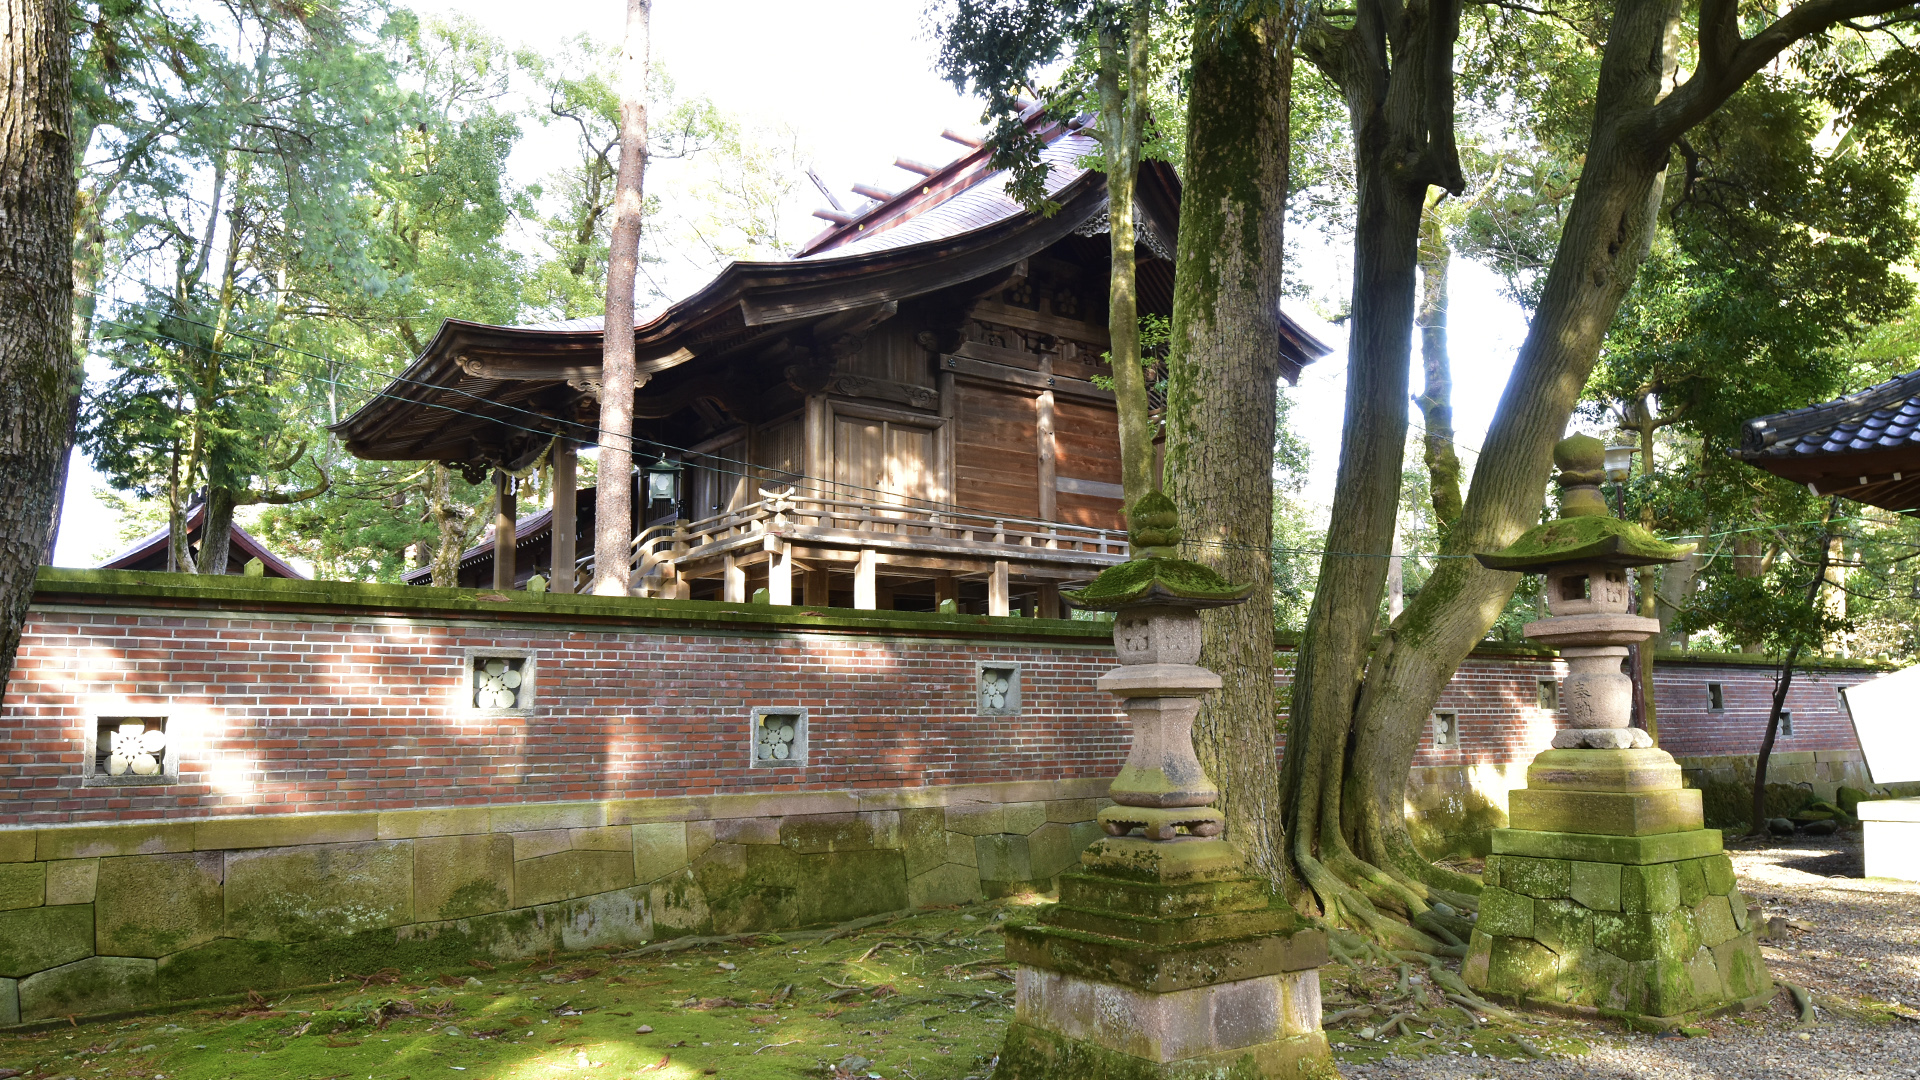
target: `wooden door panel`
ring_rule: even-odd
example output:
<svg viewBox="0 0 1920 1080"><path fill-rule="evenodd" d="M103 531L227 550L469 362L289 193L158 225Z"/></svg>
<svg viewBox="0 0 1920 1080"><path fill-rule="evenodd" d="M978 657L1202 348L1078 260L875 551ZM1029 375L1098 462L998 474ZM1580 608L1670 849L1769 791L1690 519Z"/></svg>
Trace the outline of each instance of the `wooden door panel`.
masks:
<svg viewBox="0 0 1920 1080"><path fill-rule="evenodd" d="M1068 401L1058 401L1055 412L1056 471L1059 477L1114 483L1121 483L1120 449L1118 439L1117 414L1113 408Z"/></svg>
<svg viewBox="0 0 1920 1080"><path fill-rule="evenodd" d="M885 425L882 421L836 415L834 429L834 481L841 497L857 501L877 499L885 477Z"/></svg>
<svg viewBox="0 0 1920 1080"><path fill-rule="evenodd" d="M1090 496L1062 491L1056 495L1056 514L1060 522L1098 528L1124 530L1125 526L1121 500Z"/></svg>
<svg viewBox="0 0 1920 1080"><path fill-rule="evenodd" d="M921 505L932 499L937 486L937 478L934 474L934 436L930 429L903 425L887 424L887 445L886 478L883 488L897 501L912 505Z"/></svg>
<svg viewBox="0 0 1920 1080"><path fill-rule="evenodd" d="M1038 486L1039 467L1033 397L992 387L962 382L955 385L955 502L962 510L1030 518L1039 516Z"/></svg>

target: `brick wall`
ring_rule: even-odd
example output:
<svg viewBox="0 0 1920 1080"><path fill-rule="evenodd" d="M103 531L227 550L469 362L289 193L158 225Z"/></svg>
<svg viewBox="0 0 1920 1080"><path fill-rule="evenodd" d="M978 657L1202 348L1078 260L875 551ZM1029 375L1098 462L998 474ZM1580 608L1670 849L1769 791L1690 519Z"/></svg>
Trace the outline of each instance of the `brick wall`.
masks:
<svg viewBox="0 0 1920 1080"><path fill-rule="evenodd" d="M0 715L0 737L10 749L0 767L0 824L30 824L254 812L300 812L708 794L926 786L1113 775L1128 741L1112 698L1090 691L1091 680L1113 663L1089 646L632 629L618 632L428 622L122 614L35 609L30 617ZM177 784L81 788L82 748L95 715L165 714L180 763ZM484 715L464 705L467 650L534 653L534 706L524 715ZM796 706L808 710L807 766L751 767L747 750L754 706ZM974 706L975 662L983 658L1021 665L1021 716L982 716Z"/></svg>
<svg viewBox="0 0 1920 1080"><path fill-rule="evenodd" d="M492 605L438 590L247 581L181 586L169 575L56 573L43 580L0 711L0 825L717 794L772 793L1111 777L1129 742L1116 702L1091 686L1114 661L1098 627L895 613L814 613L581 597L522 598ZM1437 749L1425 733L1416 767L1469 769L1524 761L1548 743L1554 717L1538 706L1538 682L1565 674L1552 658L1487 653L1468 660L1438 705L1459 715L1459 746ZM1765 721L1770 667L1665 662L1657 677L1664 745L1679 756L1753 753ZM166 715L180 771L174 784L128 787L83 787L84 747L99 715ZM1791 698L1796 732L1780 750L1852 750L1853 740L1834 688L1872 673L1835 670L1797 678ZM534 656L535 705L523 715L485 715L465 706L469 652L495 650ZM809 712L809 756L806 766L749 767L749 727L754 706L799 706ZM974 702L978 661L1018 663L1023 682L1019 716L982 715ZM1723 685L1725 710L1706 711L1706 682Z"/></svg>

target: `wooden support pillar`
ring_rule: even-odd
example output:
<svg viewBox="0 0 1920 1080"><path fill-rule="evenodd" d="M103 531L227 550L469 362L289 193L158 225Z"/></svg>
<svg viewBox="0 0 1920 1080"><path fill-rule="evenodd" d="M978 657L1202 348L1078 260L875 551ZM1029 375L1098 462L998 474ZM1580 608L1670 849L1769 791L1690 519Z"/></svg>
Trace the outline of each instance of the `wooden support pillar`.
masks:
<svg viewBox="0 0 1920 1080"><path fill-rule="evenodd" d="M1059 619L1064 617L1060 596L1060 587L1056 584L1041 584L1038 588L1038 594L1036 606L1036 617L1046 619Z"/></svg>
<svg viewBox="0 0 1920 1080"><path fill-rule="evenodd" d="M793 601L793 566L791 545L781 541L771 555L769 563L769 603L775 605L791 605Z"/></svg>
<svg viewBox="0 0 1920 1080"><path fill-rule="evenodd" d="M1010 611L1009 580L1009 563L1003 560L995 561L989 581L988 612L989 616L1007 616Z"/></svg>
<svg viewBox="0 0 1920 1080"><path fill-rule="evenodd" d="M824 569L811 569L805 572L803 583L803 603L809 607L830 607L830 582L828 571Z"/></svg>
<svg viewBox="0 0 1920 1080"><path fill-rule="evenodd" d="M1038 458L1038 515L1042 520L1051 521L1056 518L1057 488L1055 422L1055 400L1053 391L1049 389L1040 393L1036 400L1036 447ZM1046 357L1041 360L1041 374L1052 380L1051 357Z"/></svg>
<svg viewBox="0 0 1920 1080"><path fill-rule="evenodd" d="M576 473L577 449L573 443L565 439L556 439L552 451L553 483L552 508L552 550L550 591L558 593L573 593L575 585L575 564L577 557L577 482Z"/></svg>
<svg viewBox="0 0 1920 1080"><path fill-rule="evenodd" d="M935 579L935 596L936 608L945 601L951 600L958 604L959 598L959 579L949 573Z"/></svg>
<svg viewBox="0 0 1920 1080"><path fill-rule="evenodd" d="M875 595L875 607L879 610L893 610L895 606L893 588L889 585L876 580Z"/></svg>
<svg viewBox="0 0 1920 1080"><path fill-rule="evenodd" d="M957 397L954 372L943 367L937 372L938 409L942 422L935 435L937 491L933 494L935 501L950 507L957 502L956 459Z"/></svg>
<svg viewBox="0 0 1920 1080"><path fill-rule="evenodd" d="M877 561L876 552L872 549L862 549L856 565L854 587L854 605L855 609L870 610L877 610Z"/></svg>
<svg viewBox="0 0 1920 1080"><path fill-rule="evenodd" d="M514 589L516 570L515 566L517 514L515 478L501 468L494 471L496 515L494 542L494 570L493 587L501 592Z"/></svg>
<svg viewBox="0 0 1920 1080"><path fill-rule="evenodd" d="M803 490L818 496L828 495L827 483L832 473L832 414L825 394L813 394L806 397L803 415L803 453L805 477L800 485Z"/></svg>
<svg viewBox="0 0 1920 1080"><path fill-rule="evenodd" d="M738 565L735 555L728 554L724 557L722 601L730 603L744 603L747 599L747 576L745 568Z"/></svg>

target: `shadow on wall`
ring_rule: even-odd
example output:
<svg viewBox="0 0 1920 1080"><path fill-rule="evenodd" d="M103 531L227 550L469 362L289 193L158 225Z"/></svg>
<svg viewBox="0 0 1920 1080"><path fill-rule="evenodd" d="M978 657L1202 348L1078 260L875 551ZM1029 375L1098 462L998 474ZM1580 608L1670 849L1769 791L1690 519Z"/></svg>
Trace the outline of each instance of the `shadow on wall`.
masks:
<svg viewBox="0 0 1920 1080"><path fill-rule="evenodd" d="M1462 855L1482 857L1490 853L1490 831L1508 825L1508 791L1525 787L1527 762L1423 767L1411 770L1405 804L1410 836L1417 850L1430 860Z"/></svg>

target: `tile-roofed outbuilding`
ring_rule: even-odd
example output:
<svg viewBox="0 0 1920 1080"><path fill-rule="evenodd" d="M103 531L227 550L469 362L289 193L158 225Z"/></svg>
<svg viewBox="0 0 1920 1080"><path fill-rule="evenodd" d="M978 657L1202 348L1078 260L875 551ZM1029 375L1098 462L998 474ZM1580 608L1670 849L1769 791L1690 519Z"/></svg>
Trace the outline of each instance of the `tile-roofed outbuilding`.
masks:
<svg viewBox="0 0 1920 1080"><path fill-rule="evenodd" d="M1816 495L1841 495L1852 500L1900 512L1920 510L1920 372L1912 372L1829 402L1752 419L1744 425L1738 456L1757 467L1805 486Z"/></svg>

